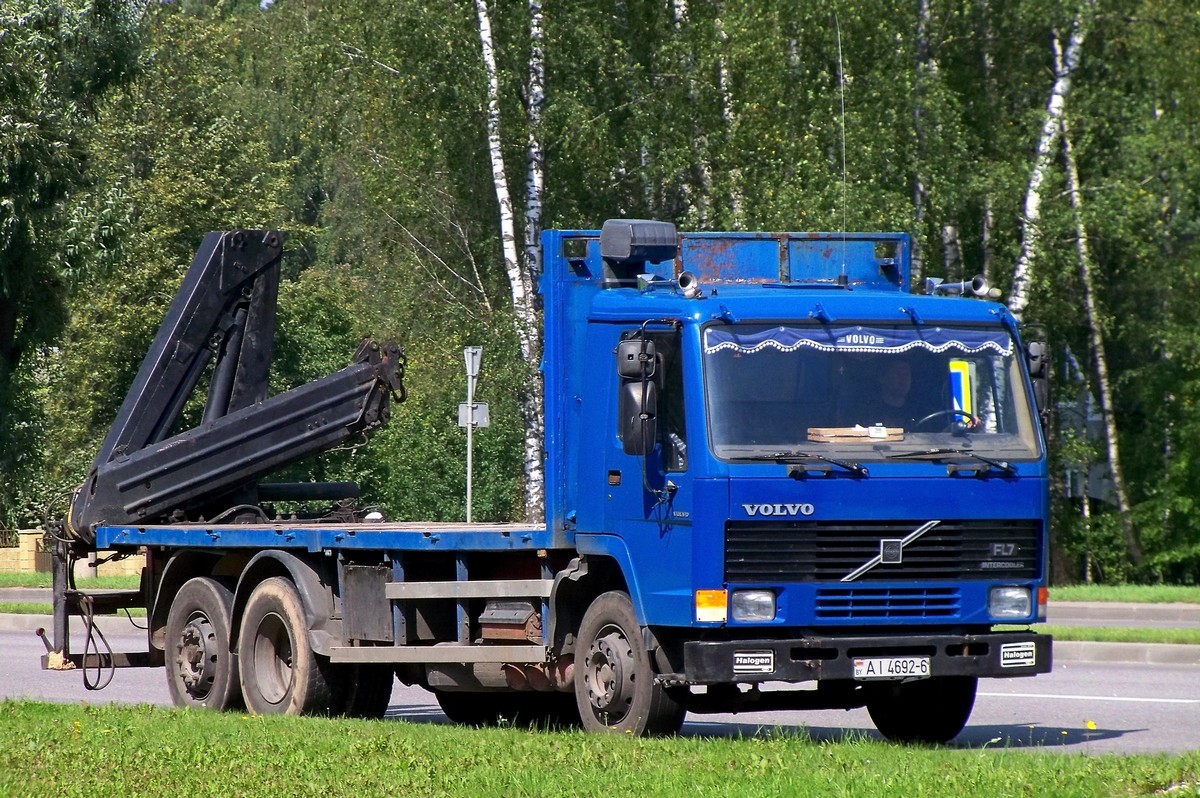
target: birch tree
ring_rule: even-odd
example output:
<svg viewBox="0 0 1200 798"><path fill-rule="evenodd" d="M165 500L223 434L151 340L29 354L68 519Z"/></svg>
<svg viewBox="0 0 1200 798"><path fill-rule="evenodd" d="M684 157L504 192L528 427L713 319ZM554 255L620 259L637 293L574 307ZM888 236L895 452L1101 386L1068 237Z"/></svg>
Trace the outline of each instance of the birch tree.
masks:
<svg viewBox="0 0 1200 798"><path fill-rule="evenodd" d="M1132 524L1127 487L1121 467L1115 414L1113 410L1113 393L1105 350L1105 338L1094 285L1088 236L1083 216L1083 200L1078 172L1071 141L1068 115L1060 117L1060 128L1068 194L1070 198L1076 232L1076 249L1083 291L1088 333L1095 363L1102 417L1104 421L1107 454L1128 554L1134 565L1143 561L1143 551Z"/></svg>
<svg viewBox="0 0 1200 798"><path fill-rule="evenodd" d="M535 521L543 517L545 508L543 448L544 432L544 395L539 372L541 336L535 301L533 277L528 259L523 263L518 254L514 208L507 181L501 134L500 85L490 16L486 0L475 0L482 56L487 81L487 101L486 122L491 169L499 214L501 251L510 288L520 357L528 373L520 403L525 432L523 451L524 489L527 520ZM535 119L540 113L541 78L540 5L536 0L531 0L531 11L536 4L539 12L533 25L538 32L530 68L530 89L535 84L538 92L537 111L529 111ZM530 145L530 192L536 186L535 208L540 209L541 178L539 165L533 166L534 152L540 160L540 146ZM531 126L530 136L536 140L537 129Z"/></svg>
<svg viewBox="0 0 1200 798"><path fill-rule="evenodd" d="M927 84L932 70L929 41L930 15L930 0L919 0L916 33L916 46L917 56L915 68L913 114L913 128L916 140L916 166L913 184L913 222L915 234L912 243L912 283L918 287L924 284L924 231L928 199L927 192L925 132L922 92Z"/></svg>
<svg viewBox="0 0 1200 798"><path fill-rule="evenodd" d="M543 12L541 0L528 0L530 51L526 87L526 108L528 129L526 194L525 203L525 249L528 272L536 274L541 272L542 258L540 243L542 228L542 207L544 191L545 154L542 142L542 114L545 101L545 70Z"/></svg>
<svg viewBox="0 0 1200 798"><path fill-rule="evenodd" d="M1061 128L1061 123L1071 85L1072 75L1079 62L1080 54L1094 5L1094 0L1084 0L1076 15L1065 52L1063 53L1059 37L1054 36L1055 78L1045 112L1023 205L1021 249L1014 270L1008 307L1019 320L1028 306L1037 250L1041 245L1040 222L1043 184L1049 171L1053 166L1055 147Z"/></svg>

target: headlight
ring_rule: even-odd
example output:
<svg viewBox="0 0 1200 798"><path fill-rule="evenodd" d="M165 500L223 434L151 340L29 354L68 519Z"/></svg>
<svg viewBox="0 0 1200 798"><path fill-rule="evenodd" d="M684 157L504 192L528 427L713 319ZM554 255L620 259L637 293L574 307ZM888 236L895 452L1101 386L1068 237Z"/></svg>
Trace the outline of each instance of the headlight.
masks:
<svg viewBox="0 0 1200 798"><path fill-rule="evenodd" d="M1028 619L1032 613L1032 597L1030 588L1018 586L991 587L988 602L988 611L990 616L995 619Z"/></svg>
<svg viewBox="0 0 1200 798"><path fill-rule="evenodd" d="M737 590L733 592L731 601L732 619L736 621L755 622L772 621L775 617L775 591L756 589L754 590Z"/></svg>

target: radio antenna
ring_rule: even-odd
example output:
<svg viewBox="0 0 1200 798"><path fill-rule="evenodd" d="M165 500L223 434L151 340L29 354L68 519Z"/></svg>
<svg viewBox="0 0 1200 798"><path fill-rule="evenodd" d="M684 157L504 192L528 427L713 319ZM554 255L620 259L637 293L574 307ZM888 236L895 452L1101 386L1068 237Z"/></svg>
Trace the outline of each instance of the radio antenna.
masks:
<svg viewBox="0 0 1200 798"><path fill-rule="evenodd" d="M842 248L841 281L844 285L846 278L846 245L847 223L847 173L846 150L846 124L843 59L839 17L835 9L834 14L838 54L838 67L841 119L842 188Z"/></svg>

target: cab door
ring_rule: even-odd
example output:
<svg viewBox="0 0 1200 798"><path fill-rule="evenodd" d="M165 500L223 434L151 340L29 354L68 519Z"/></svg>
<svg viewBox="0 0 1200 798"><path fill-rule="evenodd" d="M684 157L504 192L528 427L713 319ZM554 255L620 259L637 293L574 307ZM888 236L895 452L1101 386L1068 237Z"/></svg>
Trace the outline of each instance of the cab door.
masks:
<svg viewBox="0 0 1200 798"><path fill-rule="evenodd" d="M682 337L678 329L652 330L631 329L623 332L616 348L617 359L616 436L606 454L610 527L622 540L630 558L637 586L629 586L641 594L646 623L688 623L691 616L691 559L693 504L693 483L689 469L686 383L684 376L688 365L681 343Z"/></svg>

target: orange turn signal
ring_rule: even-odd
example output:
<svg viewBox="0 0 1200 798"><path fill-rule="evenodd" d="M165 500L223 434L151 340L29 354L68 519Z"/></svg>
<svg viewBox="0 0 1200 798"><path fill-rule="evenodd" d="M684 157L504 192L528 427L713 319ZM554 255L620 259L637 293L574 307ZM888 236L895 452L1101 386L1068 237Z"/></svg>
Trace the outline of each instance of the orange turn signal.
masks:
<svg viewBox="0 0 1200 798"><path fill-rule="evenodd" d="M727 612L728 600L727 591L723 589L697 590L695 596L696 620L700 622L725 622L727 618Z"/></svg>

